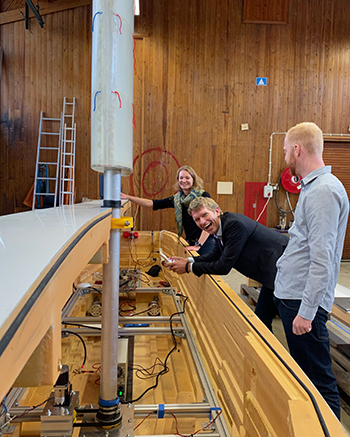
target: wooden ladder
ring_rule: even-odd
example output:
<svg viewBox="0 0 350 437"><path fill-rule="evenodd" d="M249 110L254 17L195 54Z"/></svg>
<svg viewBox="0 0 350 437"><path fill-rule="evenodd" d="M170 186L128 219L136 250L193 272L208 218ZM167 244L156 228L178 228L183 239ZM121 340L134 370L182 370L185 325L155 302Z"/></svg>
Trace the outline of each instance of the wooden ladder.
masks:
<svg viewBox="0 0 350 437"><path fill-rule="evenodd" d="M58 184L59 168L60 150L62 131L62 113L60 118L45 118L42 110L40 116L38 143L35 173L32 209L39 208L43 208L45 197L53 197L53 206L56 207L57 203ZM55 175L50 177L50 173Z"/></svg>

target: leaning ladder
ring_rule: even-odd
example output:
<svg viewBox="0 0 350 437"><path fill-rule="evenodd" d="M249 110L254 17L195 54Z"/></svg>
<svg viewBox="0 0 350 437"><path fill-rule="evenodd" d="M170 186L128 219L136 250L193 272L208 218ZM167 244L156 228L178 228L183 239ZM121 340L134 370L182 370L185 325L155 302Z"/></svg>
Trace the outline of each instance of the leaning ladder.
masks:
<svg viewBox="0 0 350 437"><path fill-rule="evenodd" d="M39 203L39 209L42 205L41 198L38 196L49 196L53 197L53 206L56 207L57 201L59 168L60 150L62 130L62 113L60 118L45 118L42 110L40 116L38 143L34 183L34 187L32 209L35 209L37 200ZM52 169L56 177L50 177L50 171ZM40 185L47 187L44 191L40 190ZM58 137L56 142L53 137ZM59 129L55 129L57 124ZM51 124L51 129L49 128Z"/></svg>
<svg viewBox="0 0 350 437"><path fill-rule="evenodd" d="M68 102L66 97L64 97L63 112L63 122L62 135L61 154L60 177L60 196L59 201L60 205L69 204L73 204L74 200L75 180L74 181L75 165L75 155L76 133L76 124L74 123L75 107L75 98L72 99L72 102Z"/></svg>

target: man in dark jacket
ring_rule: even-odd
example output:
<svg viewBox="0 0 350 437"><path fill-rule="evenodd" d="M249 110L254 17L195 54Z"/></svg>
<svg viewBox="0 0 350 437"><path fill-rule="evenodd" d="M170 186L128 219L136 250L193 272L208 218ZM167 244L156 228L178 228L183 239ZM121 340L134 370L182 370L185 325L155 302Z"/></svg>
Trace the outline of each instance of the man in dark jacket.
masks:
<svg viewBox="0 0 350 437"><path fill-rule="evenodd" d="M223 213L217 204L210 198L199 197L191 202L188 211L200 229L204 230L216 237L217 243L213 251L202 256L191 258L173 257L174 262L166 264L171 270L180 274L192 272L196 275L209 274L226 275L233 268L246 276L259 282L263 285L260 294L255 313L271 331L272 329L272 321L277 312L273 299L274 280L276 273L276 262L283 252L289 241L287 236L269 228L241 214L228 212Z"/></svg>

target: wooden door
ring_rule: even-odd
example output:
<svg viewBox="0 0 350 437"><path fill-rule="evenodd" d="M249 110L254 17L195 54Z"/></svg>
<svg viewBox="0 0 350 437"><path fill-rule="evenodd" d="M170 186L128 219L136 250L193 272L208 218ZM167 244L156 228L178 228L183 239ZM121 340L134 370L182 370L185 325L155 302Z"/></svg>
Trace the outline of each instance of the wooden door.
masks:
<svg viewBox="0 0 350 437"><path fill-rule="evenodd" d="M350 194L350 141L327 141L325 140L323 157L326 165L332 165L332 173L341 180L349 196ZM350 260L350 221L348 221L347 229L345 238L343 254L342 259Z"/></svg>

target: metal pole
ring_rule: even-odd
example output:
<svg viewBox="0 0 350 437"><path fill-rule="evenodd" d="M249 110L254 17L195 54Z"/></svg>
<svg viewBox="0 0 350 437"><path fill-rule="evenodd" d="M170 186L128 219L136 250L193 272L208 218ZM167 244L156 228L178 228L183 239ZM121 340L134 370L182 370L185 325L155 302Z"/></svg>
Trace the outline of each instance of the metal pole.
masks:
<svg viewBox="0 0 350 437"><path fill-rule="evenodd" d="M103 265L102 320L101 351L101 383L100 388L99 411L97 414L97 420L105 425L116 426L120 423L121 419L117 389L118 351L118 321L119 299L120 244L120 229L111 229L109 245L109 263ZM120 209L121 205L121 169L105 168L104 175L104 206L112 207L112 218L120 218L121 213Z"/></svg>

